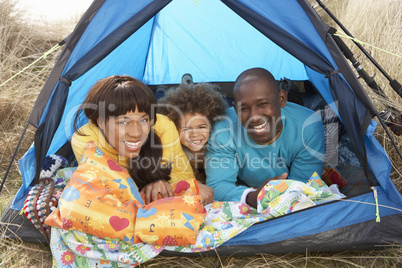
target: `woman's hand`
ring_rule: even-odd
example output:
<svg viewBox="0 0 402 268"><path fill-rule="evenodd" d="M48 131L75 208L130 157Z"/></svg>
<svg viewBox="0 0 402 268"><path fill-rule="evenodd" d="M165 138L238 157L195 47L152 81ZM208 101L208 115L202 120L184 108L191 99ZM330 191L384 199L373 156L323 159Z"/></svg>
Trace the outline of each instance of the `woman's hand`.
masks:
<svg viewBox="0 0 402 268"><path fill-rule="evenodd" d="M278 176L268 179L262 184L260 186L256 191L252 192L249 193L246 198L246 203L252 207L257 208L257 197L259 193L268 182L272 180L283 180L287 178L288 174L286 172Z"/></svg>
<svg viewBox="0 0 402 268"><path fill-rule="evenodd" d="M204 206L208 204L213 202L214 200L214 192L212 188L206 185L201 183L202 182L197 182L202 202Z"/></svg>
<svg viewBox="0 0 402 268"><path fill-rule="evenodd" d="M173 196L173 192L169 183L169 182L161 180L159 180L152 183L150 183L143 187L143 188L140 192L141 196L145 195L145 203L146 205L158 199L158 194L159 194L164 198L171 197Z"/></svg>

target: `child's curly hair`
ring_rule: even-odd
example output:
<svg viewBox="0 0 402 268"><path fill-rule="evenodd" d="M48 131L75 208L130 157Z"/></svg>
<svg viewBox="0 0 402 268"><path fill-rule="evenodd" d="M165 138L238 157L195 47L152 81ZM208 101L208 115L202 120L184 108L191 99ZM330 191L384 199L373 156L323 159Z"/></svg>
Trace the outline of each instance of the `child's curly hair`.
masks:
<svg viewBox="0 0 402 268"><path fill-rule="evenodd" d="M217 85L209 83L204 83L190 84L182 83L176 88L172 88L166 91L166 95L159 100L158 112L167 116L174 122L178 129L180 126L180 119L182 115L188 113L193 114L197 113L204 116L209 120L211 127L213 127L214 123L218 116L223 115L228 106L223 95L219 92L220 88Z"/></svg>

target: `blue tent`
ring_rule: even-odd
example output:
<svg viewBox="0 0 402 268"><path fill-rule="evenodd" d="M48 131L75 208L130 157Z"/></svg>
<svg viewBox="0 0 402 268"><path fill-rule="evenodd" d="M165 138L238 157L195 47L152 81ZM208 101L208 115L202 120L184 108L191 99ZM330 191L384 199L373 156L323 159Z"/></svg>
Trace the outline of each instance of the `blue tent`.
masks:
<svg viewBox="0 0 402 268"><path fill-rule="evenodd" d="M358 160L359 180L364 181L369 189L349 196L346 200L329 203L257 224L219 247L217 251L223 254L285 253L292 252L353 250L369 249L402 241L402 198L390 179L391 164L383 148L373 136L376 124L372 118L378 113L332 38L330 26L326 25L306 0L266 0L262 1L240 0L143 0L139 1L121 0L96 0L88 9L71 35L64 40L65 47L39 96L27 123L37 128L33 145L19 162L23 184L2 220L9 219L21 209L30 187L37 182L41 164L47 155L60 154L71 160L73 156L69 142L73 132L73 121L75 113L92 85L100 78L116 74L133 76L151 86L180 84L183 73L191 73L195 82L214 82L222 85L231 84L243 70L253 67L267 68L278 80L285 77L293 81L308 81L340 119L354 157ZM16 234L26 240L37 242L40 238L26 221ZM380 222L376 222L376 209L374 196L369 187L375 187L378 197ZM14 223L22 223L24 219L13 219Z"/></svg>

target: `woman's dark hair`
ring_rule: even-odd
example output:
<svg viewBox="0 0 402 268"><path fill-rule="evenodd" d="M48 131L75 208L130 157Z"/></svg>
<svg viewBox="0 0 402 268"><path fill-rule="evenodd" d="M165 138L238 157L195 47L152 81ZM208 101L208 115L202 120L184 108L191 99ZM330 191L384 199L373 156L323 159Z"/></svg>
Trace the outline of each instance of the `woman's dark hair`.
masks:
<svg viewBox="0 0 402 268"><path fill-rule="evenodd" d="M129 173L135 182L140 191L145 185L156 181L161 180L169 181L170 179L171 165L162 163L162 155L163 151L160 138L152 129L148 138L141 148L139 155L136 158L130 159L129 168Z"/></svg>
<svg viewBox="0 0 402 268"><path fill-rule="evenodd" d="M74 124L74 128L78 135L84 135L79 132L78 126L81 116L85 115L89 121L99 127L98 123L98 119L107 121L111 117L116 117L137 110L146 113L154 125L156 122L156 99L151 89L142 82L132 77L125 75L121 76L115 75L100 80L91 88L85 100L80 107L75 117ZM143 187L147 184L159 180L169 180L170 168L161 166L162 152L163 154L160 137L151 129L148 138L141 148L140 152L137 158L130 160L129 171L130 174L139 188ZM142 161L138 161L141 159L149 159L149 165L141 165ZM139 165L134 163L140 163Z"/></svg>
<svg viewBox="0 0 402 268"><path fill-rule="evenodd" d="M99 127L98 124L98 119L105 120L105 122L108 118L123 115L137 108L139 112L145 112L150 118L150 120L156 120L155 114L156 100L154 95L150 88L140 81L132 77L126 75L122 76L115 75L99 80L90 90L85 100L81 105L76 115L74 123L74 130L78 129L79 118L84 114L92 123Z"/></svg>

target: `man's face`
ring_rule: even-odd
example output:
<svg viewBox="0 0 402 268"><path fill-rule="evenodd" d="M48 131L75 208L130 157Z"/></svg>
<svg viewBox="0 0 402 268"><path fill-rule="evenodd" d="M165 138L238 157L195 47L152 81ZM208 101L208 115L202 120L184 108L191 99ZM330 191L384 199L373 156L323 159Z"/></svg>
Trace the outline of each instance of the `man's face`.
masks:
<svg viewBox="0 0 402 268"><path fill-rule="evenodd" d="M281 118L281 107L286 107L286 91L281 91L279 92L277 88L264 79L256 78L246 80L246 78L235 91L234 98L234 106L238 116L242 124L245 128L250 138L259 145L266 145L272 143L277 138L277 134L281 132L283 126Z"/></svg>

